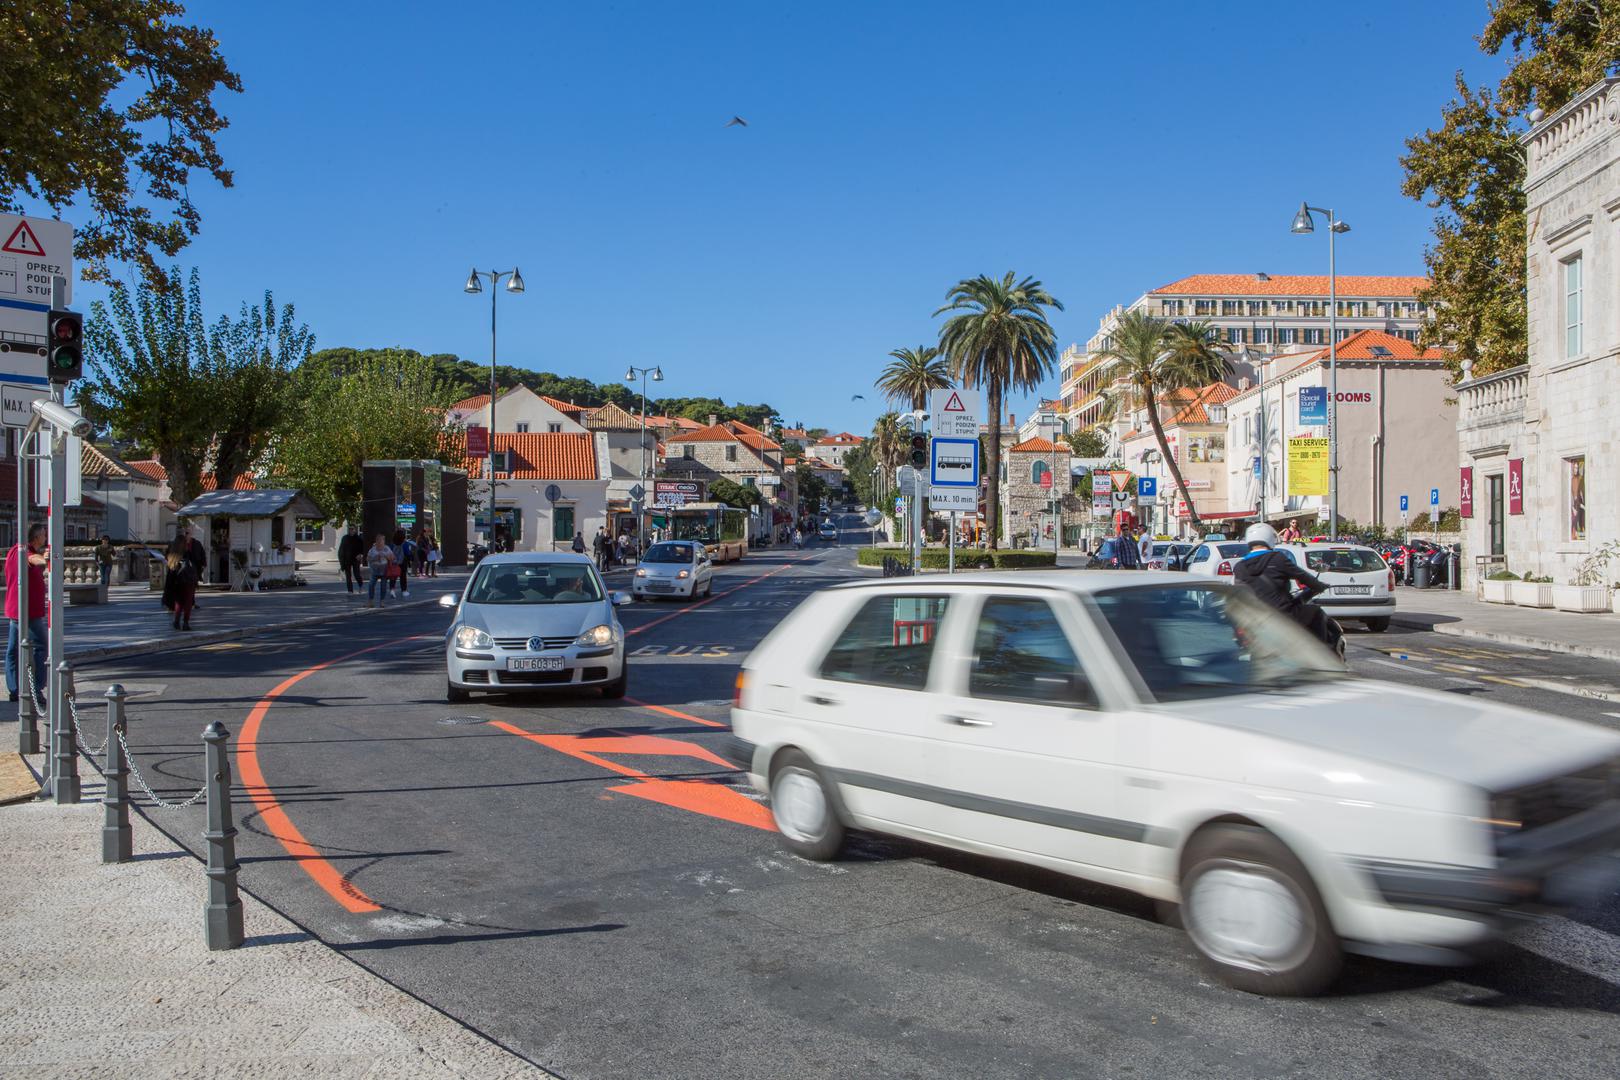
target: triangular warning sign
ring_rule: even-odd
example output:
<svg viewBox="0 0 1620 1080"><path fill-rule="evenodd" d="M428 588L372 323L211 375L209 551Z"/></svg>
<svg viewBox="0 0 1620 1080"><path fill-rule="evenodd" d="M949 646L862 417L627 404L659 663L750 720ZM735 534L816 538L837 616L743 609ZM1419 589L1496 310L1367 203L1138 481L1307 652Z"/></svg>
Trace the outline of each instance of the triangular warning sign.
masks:
<svg viewBox="0 0 1620 1080"><path fill-rule="evenodd" d="M966 410L957 393L954 390L947 401L942 408L941 412L965 412Z"/></svg>
<svg viewBox="0 0 1620 1080"><path fill-rule="evenodd" d="M4 245L0 245L0 251L33 256L45 256L45 251L35 235L26 220L19 223Z"/></svg>

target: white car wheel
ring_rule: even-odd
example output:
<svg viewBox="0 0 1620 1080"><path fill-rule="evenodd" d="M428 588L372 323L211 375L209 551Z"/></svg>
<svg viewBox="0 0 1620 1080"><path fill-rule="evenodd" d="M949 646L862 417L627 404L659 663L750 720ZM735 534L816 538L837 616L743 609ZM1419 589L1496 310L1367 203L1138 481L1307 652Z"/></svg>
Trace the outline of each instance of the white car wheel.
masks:
<svg viewBox="0 0 1620 1080"><path fill-rule="evenodd" d="M790 850L807 858L826 860L833 858L842 847L845 831L825 783L807 756L795 750L783 754L771 776L769 785L770 805L774 820Z"/></svg>
<svg viewBox="0 0 1620 1080"><path fill-rule="evenodd" d="M1289 966L1289 960L1310 944L1303 900L1265 867L1233 862L1204 870L1185 901L1187 927L1202 951L1220 963L1262 972Z"/></svg>

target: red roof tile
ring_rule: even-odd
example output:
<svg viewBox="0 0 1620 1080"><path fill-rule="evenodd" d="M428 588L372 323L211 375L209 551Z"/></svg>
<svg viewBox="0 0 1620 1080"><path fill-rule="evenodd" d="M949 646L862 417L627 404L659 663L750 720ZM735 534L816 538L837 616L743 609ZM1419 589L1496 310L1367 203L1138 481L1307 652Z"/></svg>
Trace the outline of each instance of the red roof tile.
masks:
<svg viewBox="0 0 1620 1080"><path fill-rule="evenodd" d="M538 395L540 399L558 411L576 419L582 414L589 411L589 407L578 405L545 395Z"/></svg>
<svg viewBox="0 0 1620 1080"><path fill-rule="evenodd" d="M1191 392L1192 400L1186 404L1167 421L1167 426L1179 426L1212 423L1205 406L1221 404L1229 400L1238 393L1236 389L1224 383L1214 383Z"/></svg>
<svg viewBox="0 0 1620 1080"><path fill-rule="evenodd" d="M1325 275L1273 275L1262 281L1252 274L1195 274L1150 291L1149 295L1269 296L1329 296L1329 278ZM1337 296L1341 299L1376 297L1410 299L1429 285L1428 278L1420 276L1378 276L1338 275L1337 280Z"/></svg>
<svg viewBox="0 0 1620 1080"><path fill-rule="evenodd" d="M1058 451L1059 447L1050 440L1038 436L1009 447L1009 452L1026 452L1053 453Z"/></svg>
<svg viewBox="0 0 1620 1080"><path fill-rule="evenodd" d="M1367 329L1351 334L1341 341L1333 351L1340 360L1443 360L1447 355L1445 349L1433 347L1420 352L1416 344L1406 339L1377 330ZM1330 351L1325 348L1307 357L1305 363L1329 357ZM1374 348L1382 348L1388 355L1374 355Z"/></svg>
<svg viewBox="0 0 1620 1080"><path fill-rule="evenodd" d="M158 459L144 459L142 460L125 462L131 469L155 481L163 482L167 480L166 470Z"/></svg>
<svg viewBox="0 0 1620 1080"><path fill-rule="evenodd" d="M488 408L490 397L489 393L482 393L464 399L449 406L451 411L467 411Z"/></svg>
<svg viewBox="0 0 1620 1080"><path fill-rule="evenodd" d="M589 433L498 433L493 434L493 450L497 455L512 449L514 459L512 472L499 471L497 477L518 480L593 480L598 478L594 439ZM458 467L468 467L465 432L453 432L445 437L443 453L446 463ZM476 468L483 461L480 457L469 467Z"/></svg>
<svg viewBox="0 0 1620 1080"><path fill-rule="evenodd" d="M816 446L859 446L863 441L862 437L846 432L828 435L817 441Z"/></svg>

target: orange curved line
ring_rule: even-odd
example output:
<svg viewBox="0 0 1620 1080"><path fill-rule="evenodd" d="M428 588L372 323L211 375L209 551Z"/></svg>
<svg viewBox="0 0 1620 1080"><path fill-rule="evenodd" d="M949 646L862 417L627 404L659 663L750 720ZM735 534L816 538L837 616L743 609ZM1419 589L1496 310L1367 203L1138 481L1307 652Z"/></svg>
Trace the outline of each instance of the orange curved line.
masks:
<svg viewBox="0 0 1620 1080"><path fill-rule="evenodd" d="M264 719L275 700L307 677L357 656L410 641L423 639L430 635L413 635L358 650L311 667L285 679L265 694L248 713L235 747L237 774L270 832L300 867L330 896L352 914L383 910L381 906L367 896L324 858L316 847L308 841L288 816L265 779L257 757L257 738Z"/></svg>

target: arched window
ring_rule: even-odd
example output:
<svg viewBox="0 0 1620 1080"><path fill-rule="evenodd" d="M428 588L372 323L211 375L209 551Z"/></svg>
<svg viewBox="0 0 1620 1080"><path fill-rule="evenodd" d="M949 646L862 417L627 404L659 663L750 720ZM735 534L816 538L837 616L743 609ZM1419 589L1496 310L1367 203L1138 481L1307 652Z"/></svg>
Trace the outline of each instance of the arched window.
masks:
<svg viewBox="0 0 1620 1080"><path fill-rule="evenodd" d="M1030 471L1030 482L1034 484L1040 484L1043 474L1049 471L1047 463L1042 460L1036 460L1031 464Z"/></svg>

